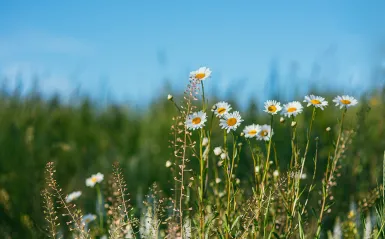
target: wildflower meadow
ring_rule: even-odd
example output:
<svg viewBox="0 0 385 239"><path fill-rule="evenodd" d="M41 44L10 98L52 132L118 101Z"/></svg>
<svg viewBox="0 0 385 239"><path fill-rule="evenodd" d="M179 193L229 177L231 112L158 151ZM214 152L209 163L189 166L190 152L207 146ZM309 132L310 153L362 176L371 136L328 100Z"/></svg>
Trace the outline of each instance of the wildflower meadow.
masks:
<svg viewBox="0 0 385 239"><path fill-rule="evenodd" d="M385 178L385 166L383 134L383 92L376 91L359 98L353 95L312 92L289 101L276 98L241 109L234 98L226 100L207 95L204 89L207 84L218 85L209 67L201 67L186 77L186 88L183 94L165 94L151 107L147 116L133 116L117 106L96 110L87 99L79 106L61 104L56 98L46 103L35 92L26 98L3 94L1 100L2 120L7 114L9 121L3 120L0 127L4 130L0 140L3 146L2 157L14 157L7 167L2 161L0 183L0 235L4 238L112 238L201 238L326 238L330 239L349 238L385 238L385 201L383 185ZM20 192L10 185L23 185ZM24 115L15 114L25 108ZM51 133L43 133L51 128Z"/></svg>

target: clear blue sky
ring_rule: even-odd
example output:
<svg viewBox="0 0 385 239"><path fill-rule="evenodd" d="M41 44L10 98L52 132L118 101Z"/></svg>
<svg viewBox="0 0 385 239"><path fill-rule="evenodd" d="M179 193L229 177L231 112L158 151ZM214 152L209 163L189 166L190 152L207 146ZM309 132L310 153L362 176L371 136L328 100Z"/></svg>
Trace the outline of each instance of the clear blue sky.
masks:
<svg viewBox="0 0 385 239"><path fill-rule="evenodd" d="M200 66L207 66L213 69L213 76L207 84L208 90L216 90L225 98L226 93L239 94L244 101L248 96L264 98L272 64L277 64L280 83L278 89L285 94L297 88L305 92L311 81L326 89L337 89L344 93L356 93L358 89L367 88L372 68L385 63L385 54L381 55L377 51L381 39L385 39L385 1L291 1L117 1L90 0L86 1L36 1L0 0L0 74L7 77L12 85L17 74L21 74L24 84L28 87L33 76L39 76L41 88L47 93L58 91L66 95L80 84L82 90L95 96L108 92L117 100L129 100L133 102L145 102L155 95L169 93L162 91L166 78L172 85L173 89L181 89L186 84L188 72Z"/></svg>

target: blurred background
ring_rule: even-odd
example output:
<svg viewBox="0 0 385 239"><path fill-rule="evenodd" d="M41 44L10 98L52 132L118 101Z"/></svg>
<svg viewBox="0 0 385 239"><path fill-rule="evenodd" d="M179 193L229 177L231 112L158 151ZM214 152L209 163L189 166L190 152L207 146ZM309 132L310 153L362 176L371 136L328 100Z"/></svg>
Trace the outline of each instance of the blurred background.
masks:
<svg viewBox="0 0 385 239"><path fill-rule="evenodd" d="M323 95L330 101L337 94L349 94L361 99L359 107L349 113L348 124L357 132L342 163L341 176L338 181L345 189L336 192L333 211L327 219L330 225L339 214L346 214L350 203L368 195L380 178L382 157L385 146L384 132L385 100L385 1L324 1L320 2L296 1L246 2L214 1L136 1L64 1L0 1L0 235L10 235L14 238L40 238L43 222L40 192L43 186L44 166L48 161L56 162L59 182L66 194L79 189L84 192L79 203L90 212L96 211L93 204L94 192L85 186L85 179L96 172L110 174L113 161L119 161L123 168L133 202L139 205L151 184L156 181L169 196L170 174L164 163L169 159L168 142L171 118L177 112L166 98L170 92L177 101L182 99L189 72L205 65L213 70L212 78L206 81L205 89L212 105L218 100L230 101L248 122L267 123L266 116L262 113L263 101L272 98L284 101L296 99L302 101L304 95L310 93ZM314 135L326 139L325 128L337 125L337 111L332 107L317 116ZM238 176L246 182L252 173L247 160L239 165L244 168ZM284 159L291 145L284 145L279 157ZM304 115L299 125L306 125L311 115ZM326 145L321 154L321 168L328 149ZM288 137L289 131L282 129L280 133L283 139ZM312 174L312 165L308 164L308 173Z"/></svg>

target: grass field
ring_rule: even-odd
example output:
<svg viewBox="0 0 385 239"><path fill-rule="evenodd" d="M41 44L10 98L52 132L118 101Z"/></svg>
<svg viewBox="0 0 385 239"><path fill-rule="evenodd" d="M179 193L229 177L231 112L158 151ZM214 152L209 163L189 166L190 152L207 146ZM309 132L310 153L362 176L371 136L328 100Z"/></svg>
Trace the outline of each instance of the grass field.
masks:
<svg viewBox="0 0 385 239"><path fill-rule="evenodd" d="M205 84L219 84L210 78L211 69L202 67L186 76L186 91L182 94L170 95L166 92L140 113L123 104L100 107L86 98L73 97L74 104L62 103L59 97L44 100L37 91L21 97L18 91L10 92L4 89L0 96L0 237L6 238L249 238L385 238L384 156L384 93L380 90L370 92L360 97L314 91L305 96L297 96L288 103L278 98L263 102L253 102L245 110L238 107L235 99L218 99L214 96L204 95Z"/></svg>

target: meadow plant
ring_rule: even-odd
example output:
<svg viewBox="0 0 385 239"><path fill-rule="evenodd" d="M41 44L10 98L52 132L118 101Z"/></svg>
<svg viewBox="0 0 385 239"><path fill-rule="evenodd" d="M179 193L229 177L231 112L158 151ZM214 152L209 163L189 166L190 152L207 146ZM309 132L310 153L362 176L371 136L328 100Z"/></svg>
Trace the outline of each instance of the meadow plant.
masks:
<svg viewBox="0 0 385 239"><path fill-rule="evenodd" d="M75 238L216 238L357 238L361 235L365 238L385 238L384 193L381 185L358 203L358 210L354 209L342 220L337 220L333 231L324 231L324 216L331 211L333 204L333 189L337 184L341 169L341 162L355 134L355 130L346 128L344 122L350 108L359 104L355 98L347 95L335 97L332 101L339 111L337 127L327 127L324 134L314 137L312 133L313 124L317 119L317 115L327 107L331 107L324 97L312 95L305 96L303 100L284 103L274 100L269 100L264 103L265 121L246 124L241 112L229 103L222 101L211 104L205 95L204 86L210 82L212 71L206 67L202 67L190 73L189 81L182 100L178 102L174 96L168 94L167 98L175 107L175 114L172 118L170 145L171 157L164 165L170 169L174 181L170 184L173 194L170 198L162 196L162 191L154 184L141 208L132 208L126 183L119 165L115 164L111 177L103 184L104 175L100 173L93 175L86 180L86 185L96 189L96 215L90 214L85 215L72 203L83 194L79 190L65 197L54 177L55 169L53 163L47 163L47 186L42 192L44 200L48 237L59 238L62 227L58 221L58 214L68 217L67 223ZM320 137L327 137L331 149L327 156L327 162L319 163ZM277 140L282 141L290 147L290 153L283 158L278 155ZM249 172L242 172L237 168L241 160L251 163ZM300 125L305 111L309 111L311 117L307 126ZM310 160L313 166L313 172L305 172L305 163ZM280 138L282 129L290 131L291 138ZM249 181L241 180L238 176L250 172ZM300 127L307 128L305 138L301 139ZM315 148L314 154L309 155L310 147ZM313 205L310 201L318 201L318 208ZM336 138L331 137L336 128ZM316 180L322 176L322 180Z"/></svg>

